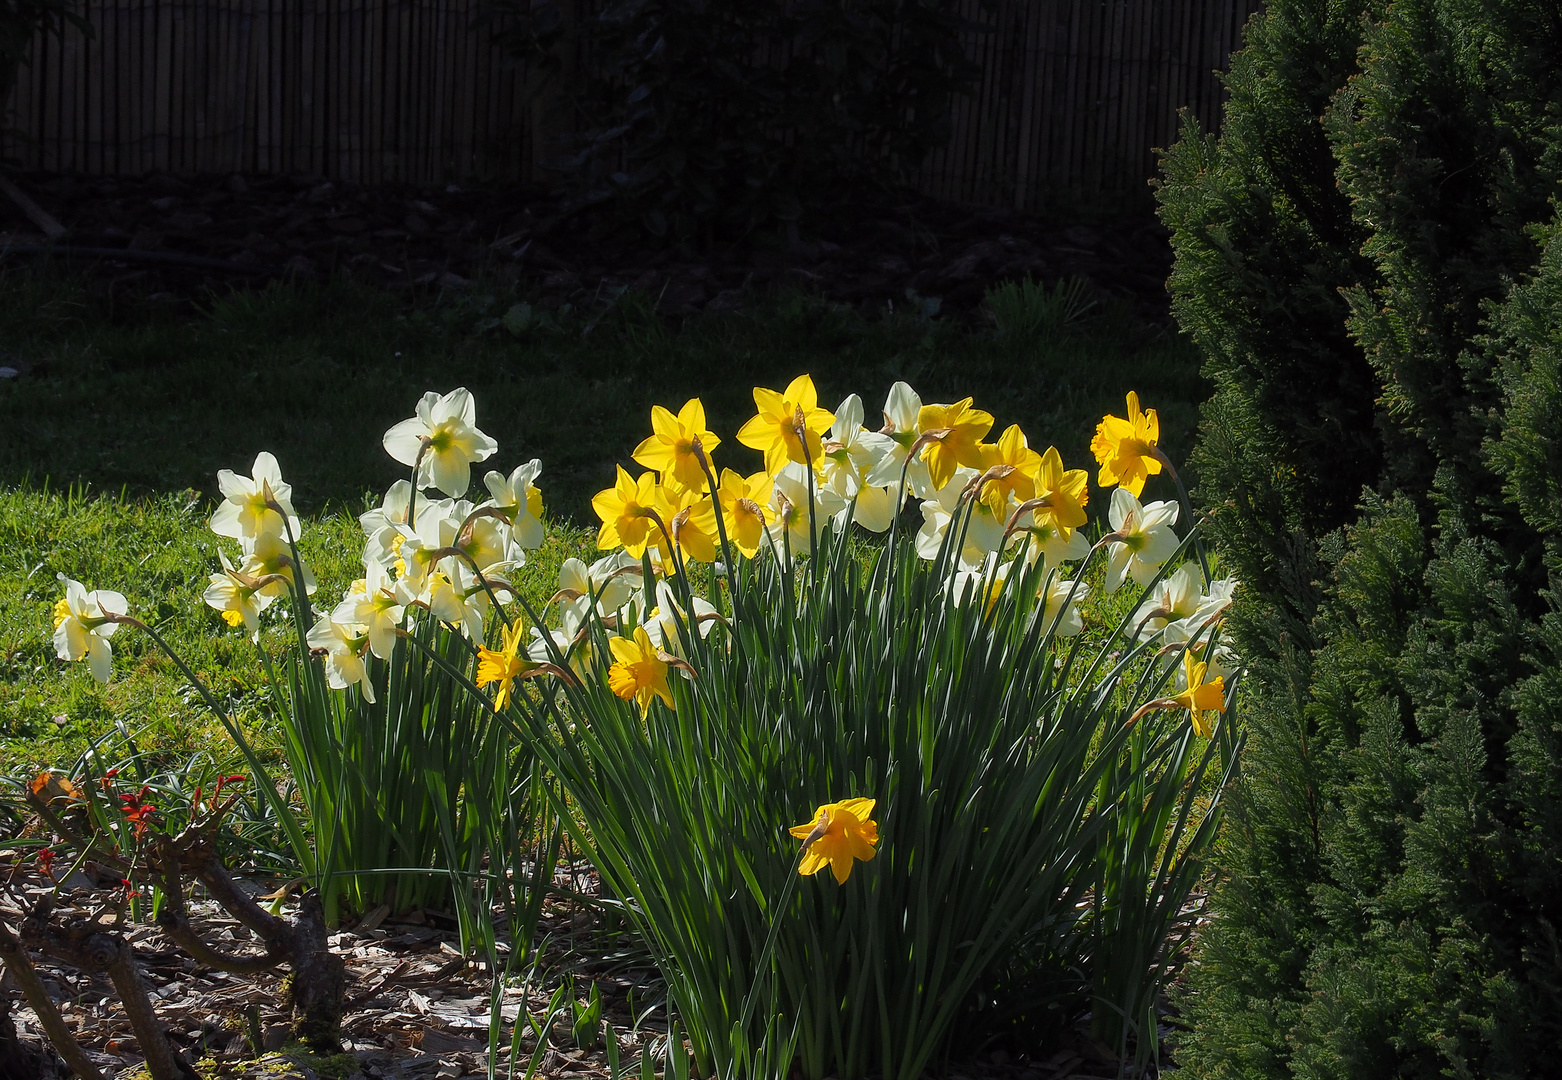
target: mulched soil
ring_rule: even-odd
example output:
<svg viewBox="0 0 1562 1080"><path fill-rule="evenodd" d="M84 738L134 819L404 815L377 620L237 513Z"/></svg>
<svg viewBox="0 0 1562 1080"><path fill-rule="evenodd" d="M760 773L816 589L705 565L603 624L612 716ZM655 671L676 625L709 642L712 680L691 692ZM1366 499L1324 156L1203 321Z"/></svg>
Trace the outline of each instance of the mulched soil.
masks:
<svg viewBox="0 0 1562 1080"><path fill-rule="evenodd" d="M440 912L417 912L389 919L381 909L353 928L331 936L330 945L348 964L348 999L343 1023L345 1047L364 1080L473 1080L487 1075L490 984L486 970L460 957L453 918ZM128 928L160 1017L188 1058L203 1058L202 1075L215 1080L318 1080L320 1062L281 1053L286 1019L275 1003L281 971L252 976L234 976L196 964L148 924ZM571 971L582 1005L595 984L618 1044L623 1073L638 1076L638 1054L649 1044L660 1063L666 1031L657 1014L636 1029L630 1006L631 993L640 1012L660 995L647 957L629 938L605 933L579 904L550 909L540 932L547 944L542 970ZM86 1051L108 1080L124 1080L142 1066L137 1044L107 979L34 957L46 985ZM1035 1057L1013 1057L1000 1050L961 1065L942 1080L1101 1080L1119 1075L1112 1054L1079 1033ZM536 1074L549 1080L595 1080L611 1076L606 1051L574 1048L567 1021L555 1025ZM196 900L189 906L193 924L216 946L243 952L252 935L215 904ZM505 988L501 1011L507 1030L525 1008L541 1023L558 982ZM22 1044L35 1049L43 1043L36 1015L18 1001L14 1015ZM596 875L581 867L561 873L559 884L570 891L593 893ZM67 917L66 902L78 903L83 917L92 913L103 893L67 892L57 911ZM536 1045L529 1033L522 1038L515 1075L524 1075ZM252 1013L257 1019L264 1047L257 1054L245 1032ZM505 1034L497 1063L502 1075L509 1075L510 1045ZM0 900L0 917L16 926L21 913ZM264 893L274 882L251 882L246 887Z"/></svg>
<svg viewBox="0 0 1562 1080"><path fill-rule="evenodd" d="M1131 303L1147 321L1165 322L1168 304L1164 284L1171 260L1166 231L1147 213L1088 223L1002 210L964 207L908 195L896 205L840 208L803 239L787 245L757 243L700 253L676 247L590 240L593 212L572 213L559 197L540 190L348 186L316 177L244 176L189 178L167 175L103 178L35 174L16 177L23 190L70 231L60 244L91 250L101 287L176 297L288 275L306 278L344 272L368 282L398 288L462 288L480 273L509 278L544 307L581 306L629 287L650 294L669 316L741 307L747 296L774 286L799 288L872 311L905 305L948 313L972 310L994 283L1028 277L1048 282L1079 275ZM28 258L46 241L38 226L7 198L0 200L0 264ZM102 256L105 248L126 252L118 259ZM191 257L213 263L180 264Z"/></svg>

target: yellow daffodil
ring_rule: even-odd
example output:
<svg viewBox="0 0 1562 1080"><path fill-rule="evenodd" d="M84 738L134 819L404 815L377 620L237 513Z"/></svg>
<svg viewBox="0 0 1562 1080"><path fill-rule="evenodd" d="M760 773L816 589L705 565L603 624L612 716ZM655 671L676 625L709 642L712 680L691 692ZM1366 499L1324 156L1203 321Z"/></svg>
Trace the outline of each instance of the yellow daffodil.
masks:
<svg viewBox="0 0 1562 1080"><path fill-rule="evenodd" d="M708 490L709 482L695 449L697 444L709 464L709 455L721 441L715 433L707 429L704 409L700 399L689 399L676 415L662 406L653 406L651 417L654 434L641 442L633 452L633 459L639 464L660 474L663 486L673 490L691 489L700 492Z"/></svg>
<svg viewBox="0 0 1562 1080"><path fill-rule="evenodd" d="M470 392L463 387L444 395L431 391L424 394L416 408L416 415L393 426L383 435L383 447L393 459L407 466L418 465L417 482L420 489L433 486L453 497L462 497L470 486L470 465L488 459L497 449L497 442L475 427L475 402Z"/></svg>
<svg viewBox="0 0 1562 1080"><path fill-rule="evenodd" d="M919 438L928 440L921 453L922 460L926 462L933 487L940 490L948 484L958 466L980 469L982 465L981 441L991 429L994 419L991 414L971 407L972 399L967 398L951 405L922 405L918 415Z"/></svg>
<svg viewBox="0 0 1562 1080"><path fill-rule="evenodd" d="M644 552L648 544L663 541L657 523L660 495L655 475L647 472L636 480L619 465L615 487L601 491L592 500L593 508L603 522L598 534L597 547L607 550L623 547L628 555L638 559Z"/></svg>
<svg viewBox="0 0 1562 1080"><path fill-rule="evenodd" d="M514 680L539 667L536 663L521 656L521 646L526 637L526 630L521 619L517 619L513 625L501 627L502 645L501 650L492 650L480 645L476 681L480 688L493 683L499 683L494 700L494 712L499 712L510 702Z"/></svg>
<svg viewBox="0 0 1562 1080"><path fill-rule="evenodd" d="M779 473L788 461L800 464L813 463L821 453L823 435L834 422L834 415L827 410L818 407L816 390L810 376L804 374L794 379L782 393L757 387L752 390L758 414L744 424L737 434L738 442L764 453L766 471L773 475Z"/></svg>
<svg viewBox="0 0 1562 1080"><path fill-rule="evenodd" d="M756 473L745 479L732 469L723 469L716 495L729 541L745 558L754 559L762 546L768 543L766 538L769 527L776 519L775 511L769 505L773 482L770 476L763 472Z"/></svg>
<svg viewBox="0 0 1562 1080"><path fill-rule="evenodd" d="M674 490L663 487L660 491L659 513L666 527L666 535L658 529L651 540L662 552L662 564L670 569L676 565L668 549L668 540L676 546L682 558L708 564L715 561L718 536L714 506L710 497L693 488Z"/></svg>
<svg viewBox="0 0 1562 1080"><path fill-rule="evenodd" d="M609 645L614 661L608 672L609 687L616 696L627 701L634 700L640 705L643 717L648 713L651 698L660 698L669 709L675 707L668 680L669 664L642 626L636 626L633 639L618 637L610 638Z"/></svg>
<svg viewBox="0 0 1562 1080"><path fill-rule="evenodd" d="M1025 435L1019 425L1011 425L995 444L982 444L980 448L981 460L979 465L986 477L977 496L997 512L1007 505L1010 495L1022 503L1036 496L1036 478L1041 466L1042 457L1029 448Z"/></svg>
<svg viewBox="0 0 1562 1080"><path fill-rule="evenodd" d="M1084 509L1088 499L1088 476L1084 469L1065 470L1056 447L1050 447L1039 459L1033 498L1041 502L1031 510L1033 523L1038 527L1050 526L1061 542L1067 543L1076 529L1082 527L1088 519Z"/></svg>
<svg viewBox="0 0 1562 1080"><path fill-rule="evenodd" d="M1189 710L1192 724L1198 735L1207 739L1213 734L1214 726L1207 713L1225 711L1225 689L1223 676L1217 676L1209 681L1205 681L1208 665L1196 658L1192 650L1185 650L1184 655L1184 672L1186 680L1186 689L1168 699Z"/></svg>
<svg viewBox="0 0 1562 1080"><path fill-rule="evenodd" d="M804 876L813 875L828 865L838 883L843 884L849 877L855 860L869 861L876 856L875 846L879 840L877 823L869 819L877 800L869 798L853 798L820 806L810 822L791 828L789 834L804 841L799 873Z"/></svg>
<svg viewBox="0 0 1562 1080"><path fill-rule="evenodd" d="M1162 464L1154 454L1159 435L1158 417L1154 408L1142 413L1136 392L1130 391L1126 399L1128 419L1106 415L1097 427L1090 447L1099 465L1098 483L1104 487L1120 485L1137 497L1141 494L1147 477L1162 472Z"/></svg>
<svg viewBox="0 0 1562 1080"><path fill-rule="evenodd" d="M120 626L111 617L125 615L129 609L126 599L121 593L107 590L87 591L81 583L59 574L58 578L65 587L67 593L54 606L54 626L53 641L59 658L70 663L86 658L91 673L97 682L105 683L110 679L112 668L112 651L108 639Z"/></svg>

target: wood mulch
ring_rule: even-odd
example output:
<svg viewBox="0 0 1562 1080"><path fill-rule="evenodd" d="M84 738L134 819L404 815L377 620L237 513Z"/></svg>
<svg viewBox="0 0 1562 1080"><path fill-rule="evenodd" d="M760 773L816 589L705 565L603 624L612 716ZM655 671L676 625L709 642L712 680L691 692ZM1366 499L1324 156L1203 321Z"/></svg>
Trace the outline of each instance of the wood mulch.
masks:
<svg viewBox="0 0 1562 1080"><path fill-rule="evenodd" d="M56 242L94 268L100 287L173 299L288 276L310 278L339 272L387 288L465 289L480 275L510 281L545 308L586 305L628 288L648 293L672 317L742 307L748 297L776 286L800 289L871 311L899 308L946 313L973 310L995 283L1029 277L1049 283L1076 275L1129 302L1149 322L1166 322L1169 304L1164 284L1172 261L1166 232L1147 211L1094 220L960 206L906 194L892 205L843 206L790 245L755 243L700 251L592 238L593 212L576 213L548 191L511 188L363 187L307 176L109 177L32 174L16 177L21 190L67 231ZM40 226L12 199L0 197L0 266L35 257L50 245Z"/></svg>
<svg viewBox="0 0 1562 1080"><path fill-rule="evenodd" d="M138 923L127 928L158 1011L175 1042L208 1080L322 1080L322 1074L358 1075L367 1080L457 1080L486 1078L492 985L485 965L469 963L459 953L454 919L443 913L421 911L390 918L380 908L354 927L331 936L330 944L348 966L348 994L343 1020L344 1058L324 1062L283 1052L287 1019L276 1003L282 970L251 976L232 975L199 965L168 942L154 925ZM565 972L583 1005L594 985L619 1048L620 1075L638 1075L638 1055L649 1046L660 1064L667 1034L660 1009L643 1015L661 994L649 957L626 936L607 931L579 904L549 908L542 925L544 984L512 980L503 991L497 1067L503 1077L511 1074L511 1031L524 1008L540 1023ZM34 956L39 971L65 1020L107 1080L127 1080L143 1066L136 1041L107 980ZM957 1066L943 1080L1096 1080L1118 1076L1116 1060L1106 1049L1077 1033L1041 1055L1015 1057L999 1049ZM606 1051L575 1047L566 1019L555 1025L536 1074L554 1080L595 1080L612 1076ZM214 903L197 899L190 904L191 921L218 947L240 952L254 938ZM0 992L12 996L13 1017L24 1049L43 1045L39 1020L7 984ZM524 1076L537 1043L524 1025L514 1075ZM595 875L581 868L562 873L561 884L591 892ZM66 893L86 915L103 893ZM0 917L16 927L22 913L0 899ZM22 895L36 897L42 889L23 889ZM274 883L252 882L257 893Z"/></svg>

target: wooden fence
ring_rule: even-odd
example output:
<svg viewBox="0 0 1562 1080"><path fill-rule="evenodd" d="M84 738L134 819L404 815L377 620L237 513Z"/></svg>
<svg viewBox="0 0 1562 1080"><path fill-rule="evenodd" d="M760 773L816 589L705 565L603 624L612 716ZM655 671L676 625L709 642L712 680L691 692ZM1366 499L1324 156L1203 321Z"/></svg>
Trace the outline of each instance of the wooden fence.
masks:
<svg viewBox="0 0 1562 1080"><path fill-rule="evenodd" d="M495 45L480 0L86 0L84 11L96 34L37 39L1 127L0 154L28 169L96 174L277 172L314 174L358 182L431 184L465 180L547 180L541 163L556 152L547 133L545 97ZM925 162L917 182L926 193L967 203L1026 207L1048 191L1115 192L1139 191L1154 169L1153 150L1175 138L1177 110L1187 106L1207 125L1217 123L1222 92L1216 78L1257 0L968 0L971 21L986 27L966 43L985 73L975 94L956 102L950 143Z"/></svg>

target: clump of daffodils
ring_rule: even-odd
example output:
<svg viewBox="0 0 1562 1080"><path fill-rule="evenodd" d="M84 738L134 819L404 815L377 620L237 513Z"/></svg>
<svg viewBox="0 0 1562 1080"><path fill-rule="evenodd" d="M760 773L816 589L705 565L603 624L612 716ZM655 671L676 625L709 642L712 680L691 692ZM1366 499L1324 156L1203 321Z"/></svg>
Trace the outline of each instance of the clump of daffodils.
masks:
<svg viewBox="0 0 1562 1080"><path fill-rule="evenodd" d="M329 609L314 608L315 583L298 552L302 526L276 457L262 451L244 476L225 469L217 478L222 500L209 524L224 546L203 598L227 625L259 640L264 613L277 598L291 595L308 619L307 644L333 688L376 700L376 660L388 660L413 619L434 619L470 639L476 685L503 711L523 680L541 676L598 682L648 718L655 707L677 709L677 680L698 678L696 644L723 630L740 561L773 560L785 571L811 575L821 535L857 530L894 537L903 517L921 518L910 542L919 556L951 567L945 602L991 613L1007 596L1056 639L1083 634L1095 601L1082 564L1104 549L1104 597L1131 581L1145 590L1131 617L1130 638L1154 640L1173 693L1144 707L1185 709L1200 735L1210 731L1209 713L1225 710L1226 679L1239 664L1216 633L1237 583L1212 579L1202 560L1166 565L1184 545L1174 529L1191 525L1187 501L1140 501L1148 477L1176 472L1159 448L1159 419L1130 392L1125 417L1103 417L1093 441L1098 485L1110 489L1105 536L1089 540L1089 473L1067 466L1056 447L1034 448L1018 424L995 434L995 418L972 402L926 403L903 381L891 386L874 429L860 397L851 394L832 411L821 406L812 378L802 374L782 390L753 389L756 412L735 434L735 443L759 454L758 470L728 467L715 456L734 452L708 424L701 400L651 410L651 431L631 455L639 474L619 465L614 483L593 497L600 559L565 561L554 597L534 616L508 578L545 539L539 460L483 476L484 499L469 499L474 466L495 455L498 444L477 427L476 404L467 389L424 394L413 415L385 432L383 447L407 471L361 519L363 575ZM126 598L68 580L55 614L55 646L62 660L85 660L96 678L110 678L110 634L128 618ZM815 822L792 830L805 840L804 873L830 866L843 882L853 862L872 858L871 798L823 806ZM1031 595L1010 598L1023 580Z"/></svg>

